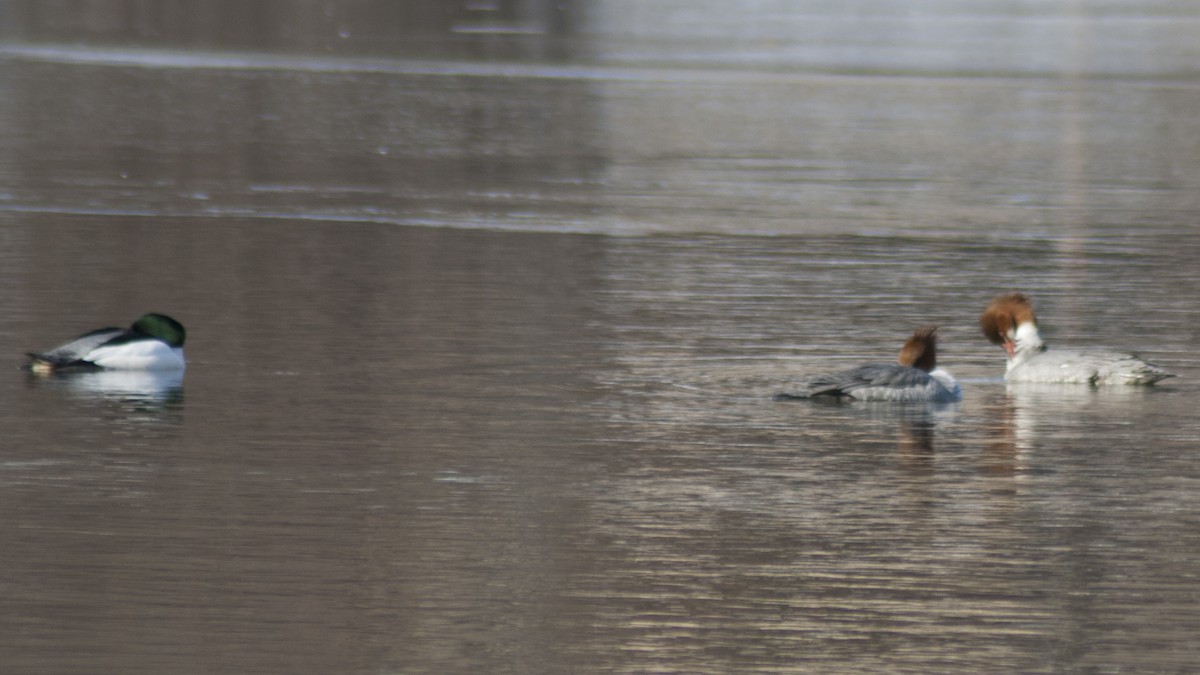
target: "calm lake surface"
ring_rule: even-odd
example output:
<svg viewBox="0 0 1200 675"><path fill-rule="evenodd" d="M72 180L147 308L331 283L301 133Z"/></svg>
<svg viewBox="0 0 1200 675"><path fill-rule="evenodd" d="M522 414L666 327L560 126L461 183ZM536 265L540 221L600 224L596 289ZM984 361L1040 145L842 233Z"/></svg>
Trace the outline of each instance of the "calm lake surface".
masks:
<svg viewBox="0 0 1200 675"><path fill-rule="evenodd" d="M151 10L137 2L86 11L21 1L0 8L0 461L0 662L5 673L374 673L1191 672L1200 658L1200 274L1200 12L1179 3L811 3L763 2L735 12L719 2L581 3L269 3ZM979 335L976 316L996 292L1030 292L1050 344L1132 349L1181 376L1149 389L1005 386L1003 352ZM940 325L940 363L964 384L964 401L950 406L773 402L771 394L809 376L868 361L891 361L914 326ZM126 324L145 311L168 312L188 326L188 370L182 379L105 373L40 379L20 370L23 355L100 326Z"/></svg>

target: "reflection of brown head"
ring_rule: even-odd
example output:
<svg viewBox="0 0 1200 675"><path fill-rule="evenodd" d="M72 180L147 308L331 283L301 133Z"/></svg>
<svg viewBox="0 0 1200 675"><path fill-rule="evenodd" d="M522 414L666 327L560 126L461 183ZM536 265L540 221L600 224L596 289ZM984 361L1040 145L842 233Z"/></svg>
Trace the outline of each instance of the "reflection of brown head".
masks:
<svg viewBox="0 0 1200 675"><path fill-rule="evenodd" d="M912 335L906 342L900 352L898 360L900 365L913 367L929 373L936 368L936 356L937 330L936 326L924 326L916 329Z"/></svg>
<svg viewBox="0 0 1200 675"><path fill-rule="evenodd" d="M1036 318L1030 301L1027 296L1019 292L999 295L986 307L980 317L980 326L985 337L993 343L1003 346L1010 357L1014 354L1015 348L1014 338L1016 329L1019 325L1026 323L1036 324Z"/></svg>

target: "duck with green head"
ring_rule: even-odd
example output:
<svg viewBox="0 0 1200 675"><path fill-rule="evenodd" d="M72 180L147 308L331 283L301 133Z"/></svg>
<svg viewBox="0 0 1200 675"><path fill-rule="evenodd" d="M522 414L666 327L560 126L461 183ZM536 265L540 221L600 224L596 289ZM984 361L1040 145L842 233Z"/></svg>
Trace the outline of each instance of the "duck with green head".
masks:
<svg viewBox="0 0 1200 675"><path fill-rule="evenodd" d="M31 359L28 367L35 372L53 372L76 369L150 370L183 370L185 366L183 347L186 336L185 328L176 320L163 314L146 313L126 329L111 327L94 330L84 334L72 341L48 351L28 354Z"/></svg>

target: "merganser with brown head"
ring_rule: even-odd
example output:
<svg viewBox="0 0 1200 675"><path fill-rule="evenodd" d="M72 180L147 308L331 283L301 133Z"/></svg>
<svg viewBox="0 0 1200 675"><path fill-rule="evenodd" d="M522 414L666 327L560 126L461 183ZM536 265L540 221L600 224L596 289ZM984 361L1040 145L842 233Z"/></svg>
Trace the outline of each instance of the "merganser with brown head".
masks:
<svg viewBox="0 0 1200 675"><path fill-rule="evenodd" d="M988 340L1003 347L1007 355L1007 368L1005 378L1009 382L1149 385L1174 375L1132 354L1103 350L1052 350L1047 348L1040 335L1031 300L1023 293L1007 293L995 297L980 316L981 331Z"/></svg>
<svg viewBox="0 0 1200 675"><path fill-rule="evenodd" d="M776 394L776 400L825 397L846 398L867 401L918 402L955 402L962 398L962 388L949 373L937 367L936 359L937 327L928 326L916 329L901 350L897 364L874 363L810 379L797 390Z"/></svg>

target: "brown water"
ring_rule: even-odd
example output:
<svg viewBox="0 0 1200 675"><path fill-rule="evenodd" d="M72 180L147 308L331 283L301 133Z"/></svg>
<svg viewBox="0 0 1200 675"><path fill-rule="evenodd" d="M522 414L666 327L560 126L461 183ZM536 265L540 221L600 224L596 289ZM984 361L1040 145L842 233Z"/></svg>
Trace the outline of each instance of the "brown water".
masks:
<svg viewBox="0 0 1200 675"><path fill-rule="evenodd" d="M762 672L1188 672L1200 656L1200 421L1196 418L1200 141L1194 34L1200 16L1165 3L1026 13L1016 8L939 12L937 2L890 24L835 6L801 15L768 4L730 17L721 7L664 3L656 10L596 1L565 15L529 4L386 12L383 2L237 17L33 12L34 2L9 5L0 59L0 356L11 375L0 379L0 662L5 673ZM1051 345L1131 347L1182 376L1152 390L1005 387L1002 353L979 336L974 318L993 293L1015 288L1034 295ZM769 394L804 376L893 355L914 325L941 325L943 365L964 383L964 401L944 407L773 403ZM42 379L20 372L21 354L151 310L170 312L190 329L183 381L96 375ZM882 1L883 17L909 15Z"/></svg>

